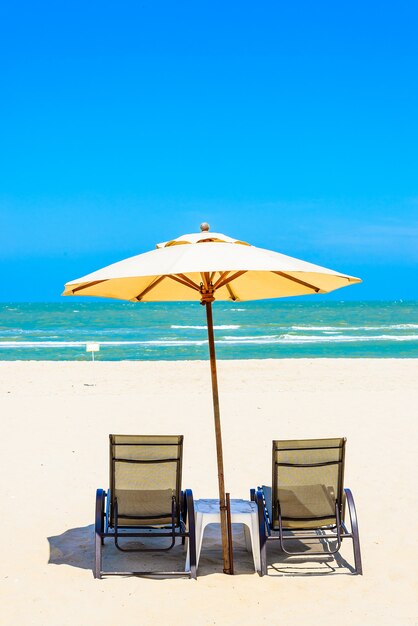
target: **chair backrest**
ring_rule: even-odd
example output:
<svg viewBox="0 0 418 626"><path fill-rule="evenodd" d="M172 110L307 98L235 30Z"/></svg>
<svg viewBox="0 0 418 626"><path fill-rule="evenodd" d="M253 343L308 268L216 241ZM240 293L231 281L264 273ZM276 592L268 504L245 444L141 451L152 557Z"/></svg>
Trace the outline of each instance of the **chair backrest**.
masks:
<svg viewBox="0 0 418 626"><path fill-rule="evenodd" d="M180 499L182 464L183 436L166 436L110 435L110 526L114 525L115 502L117 498L118 514L118 526L164 525L172 523L172 501L175 497L175 524L179 525L180 511Z"/></svg>
<svg viewBox="0 0 418 626"><path fill-rule="evenodd" d="M283 528L294 529L307 528L317 528L336 523L336 504L341 515L342 512L344 463L346 438L291 440L273 440L272 518L272 524L275 529L279 526L279 509L281 513Z"/></svg>

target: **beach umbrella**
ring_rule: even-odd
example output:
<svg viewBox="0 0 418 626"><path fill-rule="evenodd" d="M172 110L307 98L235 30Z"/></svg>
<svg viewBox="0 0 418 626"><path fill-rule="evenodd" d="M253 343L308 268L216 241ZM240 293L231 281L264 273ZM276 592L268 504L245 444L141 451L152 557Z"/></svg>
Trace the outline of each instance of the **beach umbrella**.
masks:
<svg viewBox="0 0 418 626"><path fill-rule="evenodd" d="M208 224L204 223L200 226L201 232L189 234L158 244L154 250L125 259L80 278L66 283L63 295L108 297L136 302L181 301L196 301L204 305L206 310L217 456L223 560L225 573L232 573L232 539L228 530L227 507L224 476L220 414L212 310L212 304L215 300L240 301L284 297L329 292L361 281L357 278L322 267L266 249L259 248L219 233L210 232Z"/></svg>

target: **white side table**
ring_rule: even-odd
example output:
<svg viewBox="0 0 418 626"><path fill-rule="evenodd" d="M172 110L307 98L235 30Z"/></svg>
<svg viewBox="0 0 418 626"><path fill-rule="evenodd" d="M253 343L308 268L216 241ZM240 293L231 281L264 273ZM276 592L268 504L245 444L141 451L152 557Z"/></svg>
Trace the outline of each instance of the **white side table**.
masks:
<svg viewBox="0 0 418 626"><path fill-rule="evenodd" d="M237 499L230 500L231 516L231 523L240 523L244 525L245 538L247 550L252 551L254 563L255 571L259 572L261 568L257 506L254 502ZM205 527L209 524L215 523L220 524L219 500L213 499L201 499L194 502L195 512L196 540L196 566L198 566ZM190 569L189 546L189 542L187 542L186 570Z"/></svg>

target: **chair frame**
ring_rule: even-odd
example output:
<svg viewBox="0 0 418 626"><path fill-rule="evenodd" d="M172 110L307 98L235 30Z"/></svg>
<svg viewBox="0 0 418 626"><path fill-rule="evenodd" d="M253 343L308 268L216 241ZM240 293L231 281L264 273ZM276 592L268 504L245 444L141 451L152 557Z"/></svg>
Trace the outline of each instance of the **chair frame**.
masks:
<svg viewBox="0 0 418 626"><path fill-rule="evenodd" d="M277 502L278 510L278 526L273 526L264 492L261 487L250 490L250 499L256 503L258 512L260 547L261 576L267 575L267 541L279 541L281 550L289 556L305 555L305 552L286 550L285 541L306 540L336 540L336 547L326 552L310 552L307 556L334 554L340 551L342 540L348 538L352 539L355 565L353 574L363 575L357 516L353 497L350 489L343 487L345 452L346 439L344 437L342 448L338 486L338 492L335 504L335 524L323 526L319 522L317 527L311 528L283 528L283 523L279 501ZM275 441L273 441L273 460L272 469L273 473L272 488L272 494L277 494L277 483L275 467ZM344 521L344 515L346 506L349 513L351 530L348 529ZM324 465L318 462L315 466ZM274 536L272 532L279 532ZM322 534L318 535L319 530Z"/></svg>
<svg viewBox="0 0 418 626"><path fill-rule="evenodd" d="M195 516L193 495L190 488L180 492L181 470L181 457L178 461L177 484L177 491L180 495L180 503L175 495L172 496L171 513L171 523L153 526L148 524L122 525L118 524L118 508L117 499L112 497L112 490L97 489L95 507L95 550L94 577L99 579L104 575L131 575L182 576L186 575L193 579L197 578L196 555L195 522ZM125 552L150 552L167 551L173 548L177 539L181 539L183 546L187 538L190 543L190 569L183 571L103 571L102 566L102 556L104 541L108 538L112 538L118 550ZM165 537L170 538L170 545L163 548L123 548L120 544L120 539L139 538L153 538L155 537ZM112 439L110 439L110 484L114 489L114 479L112 451ZM145 515L143 519L161 519L162 515L156 516ZM134 515L132 519L139 520L142 516ZM132 462L145 463L148 461L136 460ZM124 514L122 519L126 519L130 516Z"/></svg>

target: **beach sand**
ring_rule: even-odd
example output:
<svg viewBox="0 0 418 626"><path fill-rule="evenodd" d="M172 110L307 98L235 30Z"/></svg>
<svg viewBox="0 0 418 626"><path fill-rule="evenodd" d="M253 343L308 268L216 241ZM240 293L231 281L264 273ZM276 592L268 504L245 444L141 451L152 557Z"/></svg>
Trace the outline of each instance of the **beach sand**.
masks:
<svg viewBox="0 0 418 626"><path fill-rule="evenodd" d="M350 575L353 559L351 540L344 542L341 558L284 559L277 547L268 547L269 576L261 578L253 570L251 555L245 551L242 528L234 528L236 576L223 576L218 528L211 528L203 547L197 581L182 578L158 580L132 577L111 577L98 581L92 576L94 499L96 487L108 488L108 433L184 434L183 487L192 488L195 497L217 497L217 479L209 362L0 362L1 460L1 518L0 589L1 625L68 625L154 624L221 625L286 624L416 625L417 559L416 537L418 360L297 359L293 360L220 361L218 367L224 446L226 487L234 498L248 498L250 487L271 483L271 439L347 436L345 484L352 489L358 512L364 577ZM147 557L156 568L176 564L180 570L184 553L179 545L171 556ZM104 551L112 563L120 558L109 544Z"/></svg>

